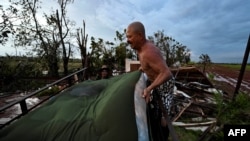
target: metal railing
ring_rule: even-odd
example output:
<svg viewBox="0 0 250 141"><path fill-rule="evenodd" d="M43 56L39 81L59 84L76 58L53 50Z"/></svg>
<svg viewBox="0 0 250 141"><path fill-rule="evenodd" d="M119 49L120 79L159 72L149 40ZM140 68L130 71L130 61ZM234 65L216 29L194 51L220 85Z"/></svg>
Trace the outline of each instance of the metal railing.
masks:
<svg viewBox="0 0 250 141"><path fill-rule="evenodd" d="M83 80L83 77L82 79L76 78L76 76L80 76L84 77L85 70L88 68L83 68L71 74L56 81L50 84L46 85L46 86L23 97L18 100L15 101L3 106L4 107L0 107L0 113L4 112L8 109L12 108L14 105L19 104L21 109L21 113L16 115L16 116L12 118L6 122L2 124L0 124L0 129L1 129L7 125L11 123L35 108L43 103L52 97L58 94L63 90L75 84L75 83ZM67 83L68 84L57 92L57 93L50 95L42 100L36 104L28 108L26 101L26 99L30 98L37 95L42 92L49 89L50 87L55 86L62 83L63 81L65 84L65 80ZM79 75L80 74L82 75Z"/></svg>

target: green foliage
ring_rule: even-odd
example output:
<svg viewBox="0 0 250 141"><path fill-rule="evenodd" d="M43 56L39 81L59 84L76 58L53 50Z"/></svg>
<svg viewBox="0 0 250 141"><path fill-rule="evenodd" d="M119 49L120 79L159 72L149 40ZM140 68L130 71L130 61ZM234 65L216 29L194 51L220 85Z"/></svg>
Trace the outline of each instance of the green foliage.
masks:
<svg viewBox="0 0 250 141"><path fill-rule="evenodd" d="M216 107L216 111L215 111L217 122L216 126L220 128L215 132L212 132L207 134L204 138L203 140L206 141L219 141L224 140L223 126L226 124L234 124L241 125L250 124L250 105L249 100L250 102L250 96L246 94L242 93L238 94L235 99L234 101L226 101L224 100L222 95L218 93L219 94L215 94ZM198 140L203 133L200 131L186 130L185 128L179 127L175 127L175 130L179 137L180 141L189 141Z"/></svg>
<svg viewBox="0 0 250 141"><path fill-rule="evenodd" d="M1 83L0 92L4 92L9 91L7 92L23 91L27 91L32 90L45 85L44 83L40 81L38 82L33 79L29 79L31 78L35 78L43 76L42 75L42 67L41 62L39 62L36 58L20 57L2 57L0 60L0 79Z"/></svg>
<svg viewBox="0 0 250 141"><path fill-rule="evenodd" d="M188 130L184 128L180 127L174 127L175 131L177 134L179 140L182 141L193 141L197 140L200 134L202 134L202 131L198 131ZM171 137L171 135L169 140L171 141L172 140Z"/></svg>
<svg viewBox="0 0 250 141"><path fill-rule="evenodd" d="M133 57L133 53L129 52L128 51L126 48L128 45L125 40L126 39L125 32L123 33L116 31L116 37L114 38L114 42L106 41L102 40L104 39L98 38L97 40L93 37L91 37L91 45L90 50L91 48L90 56L90 60L91 60L89 68L90 71L92 76L96 74L97 69L98 69L103 65L107 65L111 69L121 70L121 71L125 70L125 60L127 56Z"/></svg>
<svg viewBox="0 0 250 141"><path fill-rule="evenodd" d="M203 74L205 72L206 66L212 63L212 62L208 54L201 54L199 57L200 60L199 63L202 64L203 68Z"/></svg>
<svg viewBox="0 0 250 141"><path fill-rule="evenodd" d="M16 30L15 31L16 25L16 21L17 21L23 18L21 15L23 14L21 13L25 13L25 10L20 10L17 3L20 3L18 2L14 2L8 1L10 2L5 1L5 5L0 5L1 20L0 25L0 45L5 45L8 40L11 34L12 36L14 33L18 34Z"/></svg>
<svg viewBox="0 0 250 141"><path fill-rule="evenodd" d="M0 23L0 40L0 44L4 43L10 33L12 33L15 40L14 45L17 47L31 47L33 56L33 53L45 60L45 64L43 64L49 72L49 76L58 77L58 64L59 60L63 60L63 70L66 75L68 72L68 62L70 55L73 55L73 48L70 47L72 39L76 37L76 41L78 44L81 52L82 66L86 63L89 73L95 73L96 68L98 68L104 64L109 65L111 69L115 69L121 71L125 70L125 58L138 60L136 53L131 48L126 48L128 45L126 41L126 30L122 31L123 32L116 31L114 41L105 41L100 38L96 41L94 37L91 37L91 45L90 47L91 51L87 53L86 48L88 36L85 32L85 23L83 20L83 29L79 30L74 33L72 33L74 26L73 22L67 16L67 5L74 1L70 0L64 0L58 1L60 13L53 11L49 13L44 13L43 20L37 19L37 11L43 10L42 4L43 0L38 0L34 1L30 0L24 1L9 1L9 5L7 6L0 5L0 13L3 13L3 22ZM186 46L182 45L174 39L163 34L163 31L159 31L152 36L156 42L157 46L162 49L166 59L167 64L171 65L178 60L182 63L186 63L190 61L190 56L189 51ZM41 21L46 21L46 23L41 24ZM16 24L15 21L19 21Z"/></svg>
<svg viewBox="0 0 250 141"><path fill-rule="evenodd" d="M212 81L213 81L215 76L213 75L215 74L209 73L208 74L208 79Z"/></svg>
<svg viewBox="0 0 250 141"><path fill-rule="evenodd" d="M216 99L217 103L217 110L218 116L217 114L217 119L220 124L249 124L250 122L249 120L250 116L250 104L249 102L250 98L247 94L241 93L237 95L234 101L228 102L224 102L221 97L217 97Z"/></svg>
<svg viewBox="0 0 250 141"><path fill-rule="evenodd" d="M150 41L152 41L159 49L160 47L161 53L162 51L164 58L165 56L166 63L170 66L172 66L174 63L179 62L182 64L188 64L186 63L190 62L190 50L184 45L183 45L177 41L173 38L165 35L164 32L165 31L159 31L155 33L154 34L154 35L148 37Z"/></svg>
<svg viewBox="0 0 250 141"><path fill-rule="evenodd" d="M37 96L39 97L44 96L52 96L58 93L60 90L57 86L52 86L54 87L50 87L50 88L39 93L38 94Z"/></svg>
<svg viewBox="0 0 250 141"><path fill-rule="evenodd" d="M250 105L249 100L250 102L250 96L246 94L242 93L241 93L237 95L234 101L229 101L231 102L225 101L223 100L222 95L218 94L215 95L215 97L217 105L217 112L216 110L217 115L216 120L217 118L217 126L221 127L221 130L217 132L214 132L212 136L214 141L218 141L223 140L223 125L228 124L235 124L239 125L250 124L250 120L249 122L250 116Z"/></svg>
<svg viewBox="0 0 250 141"><path fill-rule="evenodd" d="M224 139L224 135L223 131L218 131L220 132L213 132L211 136L210 135L210 140L208 141L223 141Z"/></svg>

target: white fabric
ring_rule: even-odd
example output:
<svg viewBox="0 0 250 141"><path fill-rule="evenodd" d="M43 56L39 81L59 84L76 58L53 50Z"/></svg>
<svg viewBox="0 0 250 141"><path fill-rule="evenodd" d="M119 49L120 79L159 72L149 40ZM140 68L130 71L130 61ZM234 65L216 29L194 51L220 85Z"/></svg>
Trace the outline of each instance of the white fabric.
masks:
<svg viewBox="0 0 250 141"><path fill-rule="evenodd" d="M146 83L145 74L144 76L142 72L140 78L136 84L135 89L134 96L135 108L136 120L138 131L138 141L149 141L148 128L147 122L146 107L146 103L144 98L142 98L142 94L145 87L146 89Z"/></svg>

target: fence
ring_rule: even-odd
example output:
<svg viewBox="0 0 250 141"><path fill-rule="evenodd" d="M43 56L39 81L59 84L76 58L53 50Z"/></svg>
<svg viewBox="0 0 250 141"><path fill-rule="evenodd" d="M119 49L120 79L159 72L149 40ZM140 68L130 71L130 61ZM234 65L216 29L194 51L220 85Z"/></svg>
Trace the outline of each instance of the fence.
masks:
<svg viewBox="0 0 250 141"><path fill-rule="evenodd" d="M21 109L21 113L7 121L6 123L0 124L0 129L11 123L35 108L43 103L52 97L58 94L63 90L69 87L78 82L84 80L80 78L77 77L80 76L84 76L85 70L88 68L83 68L71 74L56 81L52 83L47 85L40 89L30 93L18 100L10 103L1 107L0 108L0 113L5 111L8 109L12 108L14 105L19 104ZM61 84L63 83L64 87L63 87L56 93L52 95L48 95L47 97L43 99L38 103L28 108L26 100L31 97L36 96L41 93L47 90L51 87ZM64 83L67 82L66 84Z"/></svg>

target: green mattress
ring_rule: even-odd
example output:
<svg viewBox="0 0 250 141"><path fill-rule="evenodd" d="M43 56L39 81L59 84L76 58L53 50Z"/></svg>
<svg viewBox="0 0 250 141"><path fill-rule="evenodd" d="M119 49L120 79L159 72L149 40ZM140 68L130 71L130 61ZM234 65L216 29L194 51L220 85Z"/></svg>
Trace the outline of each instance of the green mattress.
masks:
<svg viewBox="0 0 250 141"><path fill-rule="evenodd" d="M0 141L68 141L136 141L139 139L139 135L136 120L134 94L135 86L142 74L138 71L128 73L107 79L92 81L85 81L75 85L64 91L59 95L51 99L40 107L32 111L8 126L0 130Z"/></svg>

